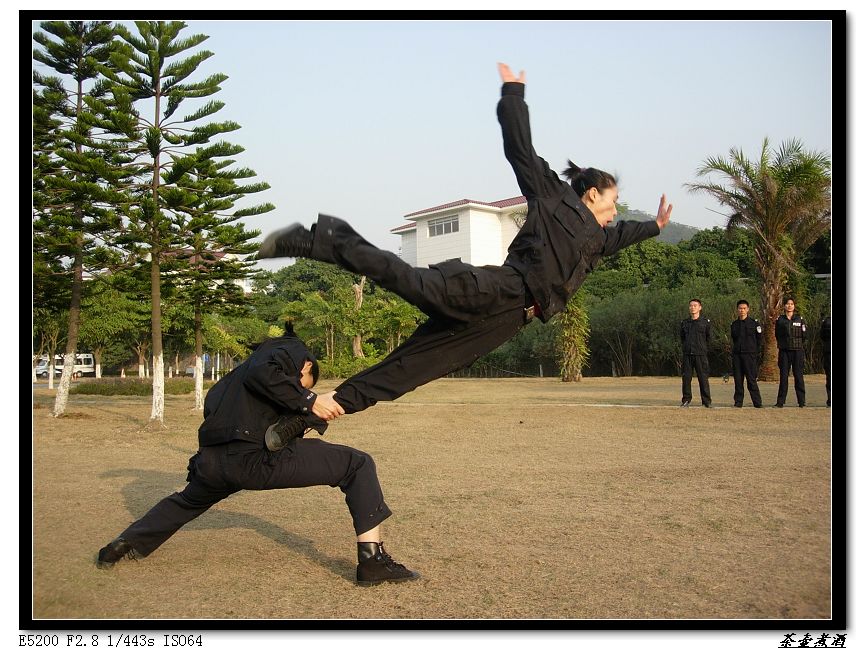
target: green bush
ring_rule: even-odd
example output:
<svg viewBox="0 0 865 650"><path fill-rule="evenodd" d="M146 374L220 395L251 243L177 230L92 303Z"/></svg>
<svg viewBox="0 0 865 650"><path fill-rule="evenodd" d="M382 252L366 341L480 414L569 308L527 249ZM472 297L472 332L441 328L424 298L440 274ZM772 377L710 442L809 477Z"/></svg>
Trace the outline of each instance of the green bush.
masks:
<svg viewBox="0 0 865 650"><path fill-rule="evenodd" d="M331 361L319 359L320 373L320 377L324 379L348 378L379 362L384 357L370 356L359 358L344 356Z"/></svg>
<svg viewBox="0 0 865 650"><path fill-rule="evenodd" d="M122 395L145 396L152 395L152 379L130 378L103 378L80 383L70 389L70 394L95 395ZM165 380L165 394L173 395L188 394L194 391L194 378L180 377ZM204 385L205 390L212 386L215 382L205 380Z"/></svg>

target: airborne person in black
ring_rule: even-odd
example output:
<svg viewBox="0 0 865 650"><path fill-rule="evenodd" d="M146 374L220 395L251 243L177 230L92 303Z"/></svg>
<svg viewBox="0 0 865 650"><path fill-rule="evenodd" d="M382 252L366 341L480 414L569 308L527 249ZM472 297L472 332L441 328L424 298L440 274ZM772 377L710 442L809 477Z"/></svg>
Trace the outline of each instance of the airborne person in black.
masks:
<svg viewBox="0 0 865 650"><path fill-rule="evenodd" d="M669 221L672 209L662 194L656 220L642 222L626 221L612 225L618 197L617 182L612 175L594 168L582 168L571 163L563 173L569 182L564 182L534 150L531 139L528 108L524 100L525 75L516 78L507 65L498 65L503 84L497 110L506 154L528 206L527 219L510 246L503 266L474 266L458 261L447 261L424 268L411 267L395 254L375 247L341 219L321 214L310 230L297 223L270 234L260 245L259 258L306 257L338 265L348 271L362 274L421 309L429 318L400 346L378 364L346 380L332 392L319 396L319 400L332 400L342 414L366 409L380 400L392 400L424 384L463 367L512 338L531 319L538 316L544 323L561 311L601 258L656 235Z"/></svg>

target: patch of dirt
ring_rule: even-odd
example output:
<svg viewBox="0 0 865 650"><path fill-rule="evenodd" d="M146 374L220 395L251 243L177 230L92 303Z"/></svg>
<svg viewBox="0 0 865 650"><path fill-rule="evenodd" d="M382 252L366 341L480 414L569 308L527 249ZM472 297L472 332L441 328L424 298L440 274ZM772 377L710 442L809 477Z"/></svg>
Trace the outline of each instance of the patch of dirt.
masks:
<svg viewBox="0 0 865 650"><path fill-rule="evenodd" d="M521 618L562 619L818 619L830 617L830 409L823 407L823 376L806 377L810 409L732 409L732 384L712 383L716 409L679 408L679 378L590 378L567 384L554 379L445 379L331 424L323 440L359 448L373 455L387 502L395 514L383 524L387 551L424 576L418 582L365 589L354 586L355 539L342 493L331 487L237 493L190 523L144 560L122 561L109 572L94 568L95 552L161 499L184 486L187 460L196 450L200 413L192 408L192 396L166 396L166 420L160 427L150 424L150 398L70 396L70 419L33 414L34 618L142 619ZM36 389L33 412L51 403L51 393ZM763 384L764 401L771 404L775 386ZM319 390L330 390L336 382L322 382Z"/></svg>

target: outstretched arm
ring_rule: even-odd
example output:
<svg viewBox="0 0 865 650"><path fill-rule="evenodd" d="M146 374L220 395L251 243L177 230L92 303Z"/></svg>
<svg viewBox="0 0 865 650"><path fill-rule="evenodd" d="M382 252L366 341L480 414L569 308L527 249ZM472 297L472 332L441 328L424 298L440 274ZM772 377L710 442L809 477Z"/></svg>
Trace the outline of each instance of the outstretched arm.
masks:
<svg viewBox="0 0 865 650"><path fill-rule="evenodd" d="M602 254L606 256L611 255L625 247L638 243L651 237L659 235L661 230L669 223L673 205L667 204L666 196L662 194L657 215L655 221L621 221L616 223L614 227L608 227L604 229L605 242Z"/></svg>
<svg viewBox="0 0 865 650"><path fill-rule="evenodd" d="M506 64L498 63L498 69L503 82L502 95L497 107L497 114L502 130L505 156L513 168L520 190L525 197L544 196L559 192L563 183L544 160L537 155L532 144L528 108L524 100L525 84L525 71L520 71L519 78L515 76Z"/></svg>

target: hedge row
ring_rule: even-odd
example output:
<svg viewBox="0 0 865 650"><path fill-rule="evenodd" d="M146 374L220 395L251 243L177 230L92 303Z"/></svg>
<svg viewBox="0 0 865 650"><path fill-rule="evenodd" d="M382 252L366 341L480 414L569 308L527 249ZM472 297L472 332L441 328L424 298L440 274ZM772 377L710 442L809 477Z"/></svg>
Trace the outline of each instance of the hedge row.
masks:
<svg viewBox="0 0 865 650"><path fill-rule="evenodd" d="M79 383L71 388L70 394L97 395L126 395L141 396L152 395L152 380L139 378L105 378ZM176 395L194 393L194 378L177 378L165 379L165 394ZM205 380L203 385L205 390L216 382Z"/></svg>

